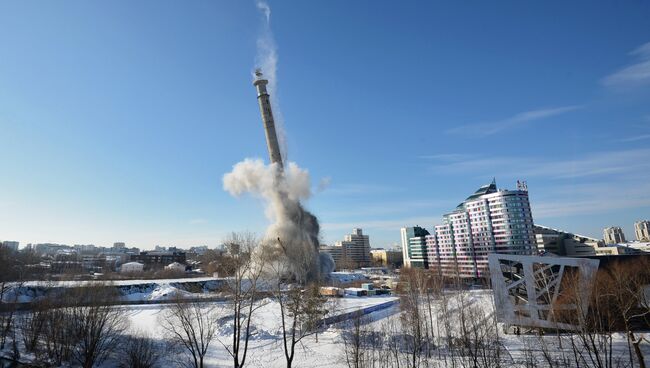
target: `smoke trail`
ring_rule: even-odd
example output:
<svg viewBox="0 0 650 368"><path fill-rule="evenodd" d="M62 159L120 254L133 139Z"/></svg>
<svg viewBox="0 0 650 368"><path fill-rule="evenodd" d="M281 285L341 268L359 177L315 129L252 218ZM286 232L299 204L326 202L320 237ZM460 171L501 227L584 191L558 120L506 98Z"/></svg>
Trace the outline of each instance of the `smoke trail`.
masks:
<svg viewBox="0 0 650 368"><path fill-rule="evenodd" d="M257 0L256 5L262 16L262 21L260 33L257 40L257 51L255 63L255 67L264 71L265 78L270 82L267 87L271 97L271 103L274 114L277 135L282 157L286 160L288 158L287 153L286 135L285 133L283 116L279 104L279 95L277 92L277 79L278 61L277 46L270 27L271 10L267 2L262 0Z"/></svg>

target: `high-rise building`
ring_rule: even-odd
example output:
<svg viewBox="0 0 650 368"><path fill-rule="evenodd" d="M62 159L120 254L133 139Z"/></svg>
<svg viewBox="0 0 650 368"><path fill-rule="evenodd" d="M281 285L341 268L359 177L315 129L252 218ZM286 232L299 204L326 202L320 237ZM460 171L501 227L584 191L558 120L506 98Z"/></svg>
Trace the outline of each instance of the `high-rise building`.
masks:
<svg viewBox="0 0 650 368"><path fill-rule="evenodd" d="M350 268L367 267L371 265L369 236L363 234L362 229L358 228L354 228L352 233L345 236L343 241L336 242L334 246L319 246L319 252L330 254L334 260L337 268Z"/></svg>
<svg viewBox="0 0 650 368"><path fill-rule="evenodd" d="M532 216L529 203L527 187L520 185L517 190L498 190L495 181L490 184L483 186L470 196L453 211L443 216L443 224L436 226L433 234L425 234L423 253L425 267L437 269L442 275L472 278L488 277L489 272L488 253L521 254L528 255L537 253ZM405 235L402 228L403 245Z"/></svg>
<svg viewBox="0 0 650 368"><path fill-rule="evenodd" d="M355 263L357 267L365 267L370 266L370 249L369 236L362 233L362 229L358 228L354 228L352 233L345 236L343 241L336 243L335 246L340 246L345 248L345 256L348 261Z"/></svg>
<svg viewBox="0 0 650 368"><path fill-rule="evenodd" d="M426 241L425 237L430 234L427 230L418 226L413 227L407 227L401 228L401 239L404 267L421 268L428 268L428 262Z"/></svg>
<svg viewBox="0 0 650 368"><path fill-rule="evenodd" d="M603 230L604 236L604 240L606 244L613 244L624 243L626 242L624 234L622 229L619 227L613 226L615 227L610 227L606 228Z"/></svg>
<svg viewBox="0 0 650 368"><path fill-rule="evenodd" d="M650 242L650 221L648 220L641 220L643 221L638 221L634 223L636 239L637 240L641 242Z"/></svg>

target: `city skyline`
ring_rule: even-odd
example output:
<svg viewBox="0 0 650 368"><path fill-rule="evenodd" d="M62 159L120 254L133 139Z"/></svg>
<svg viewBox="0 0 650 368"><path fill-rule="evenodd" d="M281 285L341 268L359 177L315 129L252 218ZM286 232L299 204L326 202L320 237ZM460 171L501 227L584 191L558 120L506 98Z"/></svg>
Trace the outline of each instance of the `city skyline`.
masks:
<svg viewBox="0 0 650 368"><path fill-rule="evenodd" d="M516 180L527 180L534 223L601 239L605 227L620 226L631 240L635 222L650 217L650 108L650 48L648 4L608 5L569 4L493 6L489 4L423 4L396 8L387 4L332 2L317 18L309 5L274 3L271 25L279 51L278 93L289 159L310 171L314 196L305 204L321 221L323 242L330 245L357 227L371 236L373 248L400 244L400 227L417 225L431 229L470 192L496 178L500 188L515 189ZM4 138L0 166L0 239L19 242L110 245L119 240L136 247L216 245L231 231L250 230L262 234L268 223L261 205L255 198L232 199L221 187L221 177L244 157L268 159L251 77L261 22L254 2L177 4L166 2L69 3L55 4L3 3L0 8L0 44L5 52L0 59L0 131Z"/></svg>

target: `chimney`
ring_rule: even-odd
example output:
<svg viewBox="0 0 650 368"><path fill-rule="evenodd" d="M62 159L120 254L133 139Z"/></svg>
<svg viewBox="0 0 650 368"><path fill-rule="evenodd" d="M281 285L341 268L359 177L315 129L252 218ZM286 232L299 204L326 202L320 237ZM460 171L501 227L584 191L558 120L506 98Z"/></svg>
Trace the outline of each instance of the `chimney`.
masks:
<svg viewBox="0 0 650 368"><path fill-rule="evenodd" d="M264 79L261 70L258 69L254 72L256 77L253 85L257 88L258 100L265 132L269 156L272 163L277 163L282 170L283 164L278 142L273 116L270 101L270 97L267 91L268 80Z"/></svg>

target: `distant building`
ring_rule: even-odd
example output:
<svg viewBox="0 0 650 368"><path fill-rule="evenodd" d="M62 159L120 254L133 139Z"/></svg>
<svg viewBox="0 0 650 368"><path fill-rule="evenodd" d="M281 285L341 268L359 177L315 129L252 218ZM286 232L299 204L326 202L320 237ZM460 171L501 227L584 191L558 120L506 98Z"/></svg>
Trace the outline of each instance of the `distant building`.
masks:
<svg viewBox="0 0 650 368"><path fill-rule="evenodd" d="M92 244L85 245L81 244L76 244L75 243L74 248L79 254L95 254L99 252L99 248Z"/></svg>
<svg viewBox="0 0 650 368"><path fill-rule="evenodd" d="M335 245L331 246L322 245L318 248L320 253L325 253L330 255L334 261L337 269L341 268L343 264L346 257L345 247Z"/></svg>
<svg viewBox="0 0 650 368"><path fill-rule="evenodd" d="M115 271L118 265L124 263L120 258L114 256L98 255L88 254L81 257L82 266L85 271L100 272L104 272Z"/></svg>
<svg viewBox="0 0 650 368"><path fill-rule="evenodd" d="M627 253L635 253L637 254L650 253L650 242L629 242L624 244L624 246L628 249Z"/></svg>
<svg viewBox="0 0 650 368"><path fill-rule="evenodd" d="M208 251L208 246L204 246L196 246L192 247L189 249L189 253L192 253L197 255L200 256L204 254Z"/></svg>
<svg viewBox="0 0 650 368"><path fill-rule="evenodd" d="M122 265L121 268L120 272L123 273L138 273L143 272L144 268L144 264L137 262L129 262Z"/></svg>
<svg viewBox="0 0 650 368"><path fill-rule="evenodd" d="M566 232L542 226L534 225L534 231L538 250L541 252L548 252L560 256L578 257L583 256L589 256L598 255L597 250L606 245L602 240L576 234ZM615 251L609 250L610 253ZM609 252L605 250L601 252Z"/></svg>
<svg viewBox="0 0 650 368"><path fill-rule="evenodd" d="M403 263L405 267L420 268L428 268L427 250L425 237L430 234L427 230L418 226L413 227L405 227L400 229L401 241L402 245Z"/></svg>
<svg viewBox="0 0 650 368"><path fill-rule="evenodd" d="M358 268L370 266L371 261L370 254L370 249L369 236L363 234L362 229L358 228L353 229L353 233L345 236L343 241L336 242L334 246L329 246L323 245L319 247L319 252L329 254L335 262L336 269L349 268Z"/></svg>
<svg viewBox="0 0 650 368"><path fill-rule="evenodd" d="M159 251L144 251L139 254L135 254L130 256L131 261L135 261L140 262L147 266L157 268L161 268L165 265L175 262L182 263L186 263L186 256L185 252Z"/></svg>
<svg viewBox="0 0 650 368"><path fill-rule="evenodd" d="M638 254L641 252L635 249L620 245L614 245L612 246L606 246L595 248L595 252L597 256L606 256L619 255Z"/></svg>
<svg viewBox="0 0 650 368"><path fill-rule="evenodd" d="M650 221L646 220L641 220L643 221L638 221L634 223L635 230L636 240L640 242L650 242Z"/></svg>
<svg viewBox="0 0 650 368"><path fill-rule="evenodd" d="M113 244L113 248L116 249L126 249L126 244L123 242L116 242Z"/></svg>
<svg viewBox="0 0 650 368"><path fill-rule="evenodd" d="M373 262L378 263L382 265L387 267L398 268L403 265L403 253L399 250L394 250L376 249L370 251Z"/></svg>
<svg viewBox="0 0 650 368"><path fill-rule="evenodd" d="M613 244L624 243L626 242L625 237L623 231L620 227L610 227L606 228L603 230L604 236L604 240L606 244Z"/></svg>
<svg viewBox="0 0 650 368"><path fill-rule="evenodd" d="M19 247L19 242L17 241L2 241L0 244L3 247L9 249L13 251L17 251Z"/></svg>
<svg viewBox="0 0 650 368"><path fill-rule="evenodd" d="M50 243L41 243L34 245L34 251L39 254L44 255L53 255L60 251L69 251L75 248L66 245Z"/></svg>
<svg viewBox="0 0 650 368"><path fill-rule="evenodd" d="M370 247L369 236L363 234L362 229L358 228L354 228L352 233L345 236L343 241L335 243L335 246L340 246L345 248L345 255L348 260L356 264L356 267L366 267L370 265Z"/></svg>
<svg viewBox="0 0 650 368"><path fill-rule="evenodd" d="M538 253L533 228L533 221L528 196L527 185L518 182L518 190L498 190L494 180L493 182L478 189L453 211L443 216L443 224L436 226L433 235L425 231L414 235L412 228L402 228L402 240L405 266L437 269L440 274L447 276L457 276L465 278L480 278L489 276L488 253L532 255Z"/></svg>
<svg viewBox="0 0 650 368"><path fill-rule="evenodd" d="M82 270L82 262L78 261L64 260L57 260L49 262L50 271L54 273L80 273Z"/></svg>

